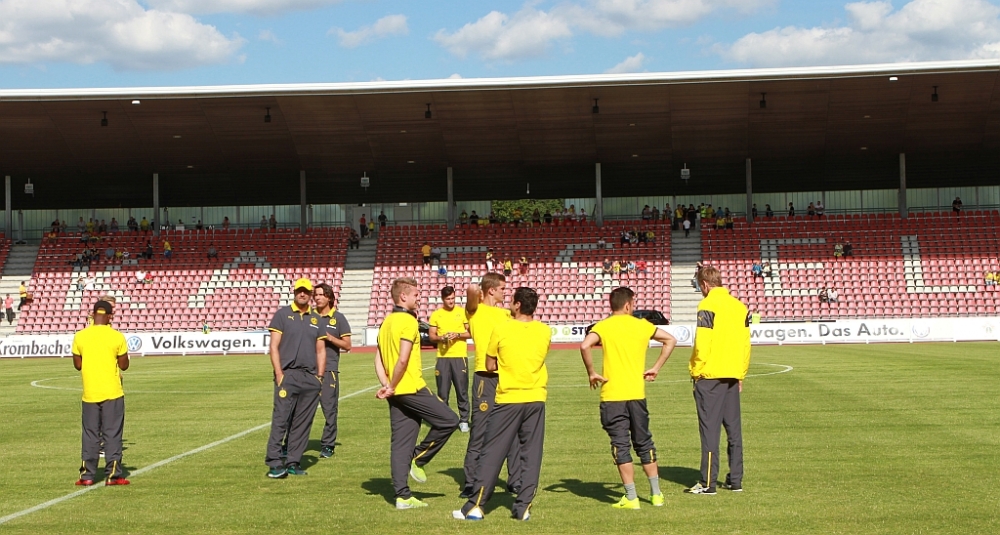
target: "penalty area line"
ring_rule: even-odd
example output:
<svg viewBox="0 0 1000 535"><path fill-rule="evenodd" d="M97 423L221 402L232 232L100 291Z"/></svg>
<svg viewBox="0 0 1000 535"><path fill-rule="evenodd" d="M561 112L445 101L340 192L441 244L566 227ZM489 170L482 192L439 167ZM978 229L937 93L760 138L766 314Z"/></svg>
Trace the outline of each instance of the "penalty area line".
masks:
<svg viewBox="0 0 1000 535"><path fill-rule="evenodd" d="M272 423L268 422L245 430L235 434L163 460L154 463L129 473L129 477L139 476L163 466L241 438L245 436L269 427ZM98 483L93 486L87 487L65 495L8 515L0 517L0 525L65 502L82 495L106 487ZM343 400L377 389L380 385L376 385L339 397ZM427 366L424 370L431 368Z"/></svg>

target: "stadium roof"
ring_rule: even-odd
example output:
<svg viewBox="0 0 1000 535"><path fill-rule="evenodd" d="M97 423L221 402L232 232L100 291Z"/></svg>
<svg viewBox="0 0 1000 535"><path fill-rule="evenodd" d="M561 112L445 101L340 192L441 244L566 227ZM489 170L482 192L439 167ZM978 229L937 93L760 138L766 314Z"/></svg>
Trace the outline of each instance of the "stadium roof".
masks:
<svg viewBox="0 0 1000 535"><path fill-rule="evenodd" d="M297 204L299 169L307 172L310 203L444 200L446 167L454 168L456 199L523 198L527 181L534 197L593 197L594 163L601 162L605 197L743 191L745 158L753 158L755 191L892 188L898 184L898 153L906 152L909 186L996 184L1000 168L1000 63L995 60L858 66L520 78L206 87L0 90L0 173L36 182L36 197L18 198L18 205L40 207L140 204L151 197L150 174L161 175L161 205ZM692 169L692 182L686 186L678 178L683 165ZM367 192L358 184L362 172L373 178ZM88 184L67 198L65 187L81 183ZM109 126L100 126L105 111Z"/></svg>

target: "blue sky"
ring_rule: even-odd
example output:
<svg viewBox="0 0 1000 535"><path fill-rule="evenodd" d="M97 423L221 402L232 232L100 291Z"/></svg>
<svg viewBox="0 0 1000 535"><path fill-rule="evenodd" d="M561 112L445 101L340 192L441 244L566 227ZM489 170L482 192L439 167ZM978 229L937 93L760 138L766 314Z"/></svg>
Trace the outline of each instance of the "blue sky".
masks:
<svg viewBox="0 0 1000 535"><path fill-rule="evenodd" d="M210 85L388 80L668 71L993 58L1000 58L1000 6L987 0L801 1L777 0L573 0L420 2L393 0L0 0L0 89L33 88Z"/></svg>

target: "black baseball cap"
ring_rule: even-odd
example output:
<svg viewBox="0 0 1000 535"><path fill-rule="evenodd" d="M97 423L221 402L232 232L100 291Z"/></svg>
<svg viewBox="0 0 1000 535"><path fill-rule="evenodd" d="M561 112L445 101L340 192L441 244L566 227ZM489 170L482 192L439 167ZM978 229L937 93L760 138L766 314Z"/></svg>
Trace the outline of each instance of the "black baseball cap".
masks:
<svg viewBox="0 0 1000 535"><path fill-rule="evenodd" d="M102 300L97 302L94 306L93 310L94 314L113 314L113 306L111 303Z"/></svg>

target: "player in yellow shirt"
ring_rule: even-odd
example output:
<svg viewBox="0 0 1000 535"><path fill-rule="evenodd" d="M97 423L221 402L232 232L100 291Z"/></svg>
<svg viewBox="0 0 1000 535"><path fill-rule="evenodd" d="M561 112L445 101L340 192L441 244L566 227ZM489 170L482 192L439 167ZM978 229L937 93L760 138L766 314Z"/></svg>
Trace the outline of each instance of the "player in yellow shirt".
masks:
<svg viewBox="0 0 1000 535"><path fill-rule="evenodd" d="M390 292L395 306L380 328L375 362L376 374L382 386L377 392L377 398L388 400L391 429L391 474L396 497L396 509L427 507L426 503L412 496L407 480L407 472L418 483L426 483L425 465L430 462L446 443L458 426L459 418L440 399L429 391L423 378L420 351L419 327L416 317L420 294L417 281L411 278L400 278L393 282ZM432 427L421 443L416 445L422 421Z"/></svg>
<svg viewBox="0 0 1000 535"><path fill-rule="evenodd" d="M720 426L726 429L729 472L725 479L724 488L737 492L742 491L743 463L740 397L743 381L749 368L751 348L749 327L752 318L744 304L730 294L722 285L721 275L718 269L708 266L699 271L698 282L704 298L698 305L695 342L689 364L689 371L694 383L694 395L698 416L702 452L701 463L701 481L687 491L696 494L715 495L719 466Z"/></svg>
<svg viewBox="0 0 1000 535"><path fill-rule="evenodd" d="M475 363L473 385L473 410L471 431L464 463L465 482L460 497L471 497L473 482L476 478L476 471L483 445L488 415L495 403L498 374L494 371L488 370L486 366L487 349L493 332L496 327L510 321L510 311L503 307L506 278L500 273L488 273L483 276L479 285L469 285L467 292L466 312L475 350ZM518 446L514 443L507 454L508 478L507 490L516 494L520 487Z"/></svg>
<svg viewBox="0 0 1000 535"><path fill-rule="evenodd" d="M502 323L493 330L487 350L486 369L498 373L499 378L494 405L487 420L484 442L472 494L461 510L453 511L453 518L465 520L480 520L484 517L483 509L491 497L500 471L512 445L518 442L521 460L520 477L521 488L512 507L512 517L518 520L529 520L532 502L537 490L542 459L545 422L545 403L547 395L547 371L545 363L551 339L551 329L545 324L533 318L538 302L538 296L534 289L522 287L515 290L510 311L514 320Z"/></svg>
<svg viewBox="0 0 1000 535"><path fill-rule="evenodd" d="M94 324L78 332L73 338L72 349L74 367L81 372L83 385L82 408L82 439L80 477L76 484L82 486L94 485L102 438L105 450L105 485L128 485L129 481L124 476L122 465L122 437L125 405L120 370L128 370L129 362L127 342L123 334L113 329L110 324L113 313L112 304L100 300L94 307Z"/></svg>
<svg viewBox="0 0 1000 535"><path fill-rule="evenodd" d="M627 493L613 507L620 509L640 509L635 485L633 461L629 447L634 447L651 486L650 501L654 506L663 506L664 499L659 487L658 469L655 446L649 427L649 417L645 396L645 381L654 381L676 345L676 338L649 322L632 316L635 293L626 286L611 291L609 298L612 314L594 326L581 345L581 353L591 388L601 388L600 414L602 426L610 437L612 455ZM646 355L650 339L662 343L660 353L653 367L645 370ZM595 372L591 351L599 343L603 348L602 374Z"/></svg>
<svg viewBox="0 0 1000 535"><path fill-rule="evenodd" d="M471 337L464 307L456 306L456 292L453 286L446 286L441 289L442 307L434 311L429 318L429 340L438 344L437 359L435 372L438 396L447 405L449 401L451 386L455 387L460 420L459 428L462 433L469 432L469 393L467 340Z"/></svg>

